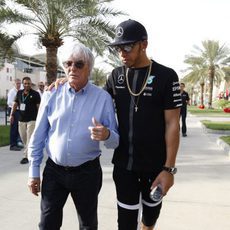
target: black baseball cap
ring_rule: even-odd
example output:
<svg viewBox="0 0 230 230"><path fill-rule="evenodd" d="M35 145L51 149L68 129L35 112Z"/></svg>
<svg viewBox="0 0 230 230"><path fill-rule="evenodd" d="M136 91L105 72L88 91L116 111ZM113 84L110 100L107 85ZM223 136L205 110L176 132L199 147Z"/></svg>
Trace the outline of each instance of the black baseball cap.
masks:
<svg viewBox="0 0 230 230"><path fill-rule="evenodd" d="M109 45L110 46L124 45L126 44L133 43L138 41L147 40L148 38L147 32L144 26L140 23L134 20L129 19L129 20L124 21L117 26L115 31L115 35L114 42Z"/></svg>

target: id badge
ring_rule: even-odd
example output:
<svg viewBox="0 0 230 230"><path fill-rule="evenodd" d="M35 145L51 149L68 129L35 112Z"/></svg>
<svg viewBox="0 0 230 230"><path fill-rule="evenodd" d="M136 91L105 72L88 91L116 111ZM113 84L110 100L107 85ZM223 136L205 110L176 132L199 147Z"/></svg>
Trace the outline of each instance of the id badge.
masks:
<svg viewBox="0 0 230 230"><path fill-rule="evenodd" d="M26 105L27 104L24 103L20 104L20 111L25 111Z"/></svg>

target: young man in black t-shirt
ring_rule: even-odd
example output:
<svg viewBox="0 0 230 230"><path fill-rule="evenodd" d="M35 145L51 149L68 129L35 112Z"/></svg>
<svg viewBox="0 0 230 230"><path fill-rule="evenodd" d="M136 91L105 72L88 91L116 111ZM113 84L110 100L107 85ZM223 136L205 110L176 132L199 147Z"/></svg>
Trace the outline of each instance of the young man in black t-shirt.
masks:
<svg viewBox="0 0 230 230"><path fill-rule="evenodd" d="M30 78L28 77L24 77L22 81L24 89L18 91L12 108L12 111L10 115L10 122L13 123L14 121L14 114L16 110L17 106L19 109L19 133L22 140L25 148L24 151L24 155L20 163L24 164L28 163L27 150L29 141L35 127L35 123L39 106L41 98L40 97L39 93L31 88L32 87L32 83Z"/></svg>
<svg viewBox="0 0 230 230"><path fill-rule="evenodd" d="M181 102L180 88L177 75L173 69L164 66L148 58L146 54L146 49L148 44L147 37L147 33L143 25L136 21L132 20L127 20L117 26L114 41L110 46L114 48L119 54L120 58L124 65L113 70L106 83L105 89L110 93L114 100L116 108L119 126L120 143L114 154L112 161L114 165L113 177L115 182L117 194L118 218L118 230L136 230L138 225L138 216L142 217L142 229L149 230L153 230L160 212L162 201L156 202L150 199L149 193L157 186L160 186L164 196L173 184L176 171L175 165L179 142L179 121ZM140 215L141 206L143 211Z"/></svg>

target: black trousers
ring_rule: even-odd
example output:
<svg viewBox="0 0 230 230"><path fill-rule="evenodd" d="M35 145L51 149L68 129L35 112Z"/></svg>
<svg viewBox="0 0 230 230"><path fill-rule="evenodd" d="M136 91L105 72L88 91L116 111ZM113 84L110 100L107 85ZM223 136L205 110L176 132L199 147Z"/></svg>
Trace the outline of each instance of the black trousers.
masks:
<svg viewBox="0 0 230 230"><path fill-rule="evenodd" d="M182 134L186 134L187 132L186 120L187 114L187 109L181 108L181 114L180 112L182 125L181 128Z"/></svg>
<svg viewBox="0 0 230 230"><path fill-rule="evenodd" d="M58 230L61 228L63 215L63 208L70 193L76 208L79 222L79 230L97 230L98 228L97 208L98 202L98 196L102 183L102 172L99 160L97 157L95 160L87 162L77 167L73 167L67 168L57 165L50 159L47 160L43 175L41 195L42 195L41 202L41 219L39 225L40 230Z"/></svg>
<svg viewBox="0 0 230 230"><path fill-rule="evenodd" d="M14 120L13 124L10 124L10 147L17 146L17 142L22 140L21 139L19 134L18 125L19 116L19 112L17 109L14 114ZM10 116L11 110L11 108L8 108L8 113Z"/></svg>

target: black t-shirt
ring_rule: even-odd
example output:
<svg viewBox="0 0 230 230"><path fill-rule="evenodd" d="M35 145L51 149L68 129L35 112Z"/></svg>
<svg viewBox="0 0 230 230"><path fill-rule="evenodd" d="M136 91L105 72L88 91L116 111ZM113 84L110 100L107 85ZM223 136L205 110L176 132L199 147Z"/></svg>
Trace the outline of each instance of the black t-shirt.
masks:
<svg viewBox="0 0 230 230"><path fill-rule="evenodd" d="M165 127L164 110L175 109L181 107L181 101L180 88L177 75L175 71L169 68L152 61L152 69L146 87L139 97L131 96L127 87L126 78L126 70L124 66L114 69L108 79L105 88L111 95L114 99L117 113L119 127L120 141L119 145L115 150L112 162L117 166L136 171L146 171L161 170L165 162L166 158ZM128 79L130 87L134 92L139 92L142 87L148 71L148 67L133 69L129 69L128 74ZM136 105L139 109L135 112Z"/></svg>
<svg viewBox="0 0 230 230"><path fill-rule="evenodd" d="M37 116L38 110L37 105L40 104L41 99L39 93L36 91L32 89L31 89L27 95L24 95L24 90L19 90L17 93L15 100L15 102L17 102L19 106L19 121L26 122L31 121L35 121ZM25 108L24 105L22 108L22 104L25 104Z"/></svg>
<svg viewBox="0 0 230 230"><path fill-rule="evenodd" d="M185 91L184 90L181 94L182 102L182 108L180 109L185 109L185 111L187 107L187 103L190 99L188 93Z"/></svg>

